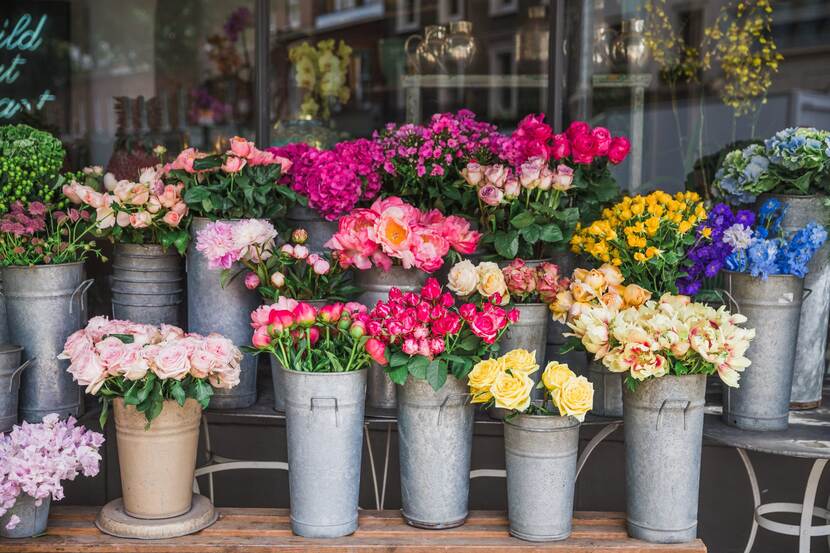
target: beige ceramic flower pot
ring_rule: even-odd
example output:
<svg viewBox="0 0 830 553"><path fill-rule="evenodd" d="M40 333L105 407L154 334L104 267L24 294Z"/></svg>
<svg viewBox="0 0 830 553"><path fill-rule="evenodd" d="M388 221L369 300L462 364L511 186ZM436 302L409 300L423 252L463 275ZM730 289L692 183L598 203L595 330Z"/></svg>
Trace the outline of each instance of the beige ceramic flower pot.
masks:
<svg viewBox="0 0 830 553"><path fill-rule="evenodd" d="M196 461L201 411L200 405L194 399L188 399L183 407L171 400L165 401L162 412L145 431L146 421L144 414L137 411L134 406L127 406L120 397L114 403L114 410L124 509L128 515L143 519L164 519L178 516L188 512L191 508L192 490Z"/></svg>

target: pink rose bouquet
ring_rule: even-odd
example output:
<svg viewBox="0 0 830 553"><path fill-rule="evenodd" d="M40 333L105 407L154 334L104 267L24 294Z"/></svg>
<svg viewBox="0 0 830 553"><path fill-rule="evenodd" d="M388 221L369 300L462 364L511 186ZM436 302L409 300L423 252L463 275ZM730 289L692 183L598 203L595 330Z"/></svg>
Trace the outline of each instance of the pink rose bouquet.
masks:
<svg viewBox="0 0 830 553"><path fill-rule="evenodd" d="M460 379L465 378L475 363L497 350L497 344L510 324L517 321L519 314L517 310L506 310L499 306L501 299L498 294L477 303L466 303L457 308L452 294L443 290L436 279L430 277L419 293L410 292L404 293L395 287L390 291L388 301L379 301L370 312L368 333L387 345L386 370L393 382L403 385L410 374L414 378L425 379L436 391L443 386L449 373Z"/></svg>
<svg viewBox="0 0 830 553"><path fill-rule="evenodd" d="M516 258L508 265L501 268L495 262L481 262L477 266L468 260L463 260L452 267L448 275L448 288L458 296L467 299L488 298L498 294L503 304L512 303L553 303L559 292L567 290L570 282L568 278L561 276L558 266L552 263L544 262L534 267L529 266L523 260Z"/></svg>
<svg viewBox="0 0 830 553"><path fill-rule="evenodd" d="M101 457L99 449L104 442L103 435L78 426L74 417L62 422L57 414L49 414L39 423L34 424L26 422L14 427L9 433L0 436L0 518L13 507L22 493L35 499L35 504L39 506L44 499L61 500L65 496L61 480L74 480L77 475L94 476L98 474ZM21 520L14 514L6 524L6 529L13 530Z"/></svg>
<svg viewBox="0 0 830 553"><path fill-rule="evenodd" d="M184 184L184 200L194 215L216 219L229 219L246 217L276 219L284 215L288 205L297 202L305 206L305 201L288 186L280 183L284 175L290 171L292 164L291 160L268 151L259 150L254 143L240 137L232 137L228 149L225 153L209 154L189 148L181 152L172 163L166 166L167 182L175 185Z"/></svg>
<svg viewBox="0 0 830 553"><path fill-rule="evenodd" d="M88 177L84 185L74 180L63 186L63 193L72 203L96 210L95 226L98 234L109 237L112 241L134 244L159 244L166 248L174 246L183 256L189 240L189 210L182 197L184 183L165 184L166 170L161 164L141 169L137 181L118 180L110 173L103 175L97 183L91 183Z"/></svg>
<svg viewBox="0 0 830 553"><path fill-rule="evenodd" d="M91 319L85 328L70 335L59 358L71 361L68 370L78 384L86 387L86 393L99 396L103 407L100 418L101 426L105 425L111 401L119 397L145 414L148 424L161 412L164 400L172 399L183 405L187 398L193 398L206 409L215 388L230 389L239 383L242 353L231 341L218 334L202 335L184 332L181 328L169 325L152 326L98 316Z"/></svg>
<svg viewBox="0 0 830 553"><path fill-rule="evenodd" d="M362 369L372 361L386 364L385 343L367 334L369 320L365 306L353 302L328 304L318 309L309 304L282 297L276 304L261 306L251 314L251 325L254 330L251 352L258 353L266 352L276 356L282 366L292 370L308 372L348 372Z"/></svg>
<svg viewBox="0 0 830 553"><path fill-rule="evenodd" d="M365 270L375 266L387 271L396 262L406 268L415 268L432 273L443 265L445 257L452 251L461 254L471 254L476 250L481 234L471 229L468 221L458 216L444 216L438 210L422 211L397 197L375 200L370 209L356 209L340 219L338 230L325 245L337 253L337 260L343 268L354 267Z"/></svg>

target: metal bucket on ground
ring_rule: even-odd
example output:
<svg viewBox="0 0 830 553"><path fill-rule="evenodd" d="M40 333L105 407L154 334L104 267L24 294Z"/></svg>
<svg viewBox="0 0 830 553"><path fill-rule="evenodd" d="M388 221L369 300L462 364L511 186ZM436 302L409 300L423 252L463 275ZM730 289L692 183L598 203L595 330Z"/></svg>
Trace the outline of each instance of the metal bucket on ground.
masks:
<svg viewBox="0 0 830 553"><path fill-rule="evenodd" d="M473 408L469 402L469 396L467 384L448 374L446 384L437 392L424 380L415 380L411 376L399 390L398 401L398 432L401 480L402 514L407 523L416 527L434 529L450 528L462 525L468 514L468 506L473 425Z"/></svg>
<svg viewBox="0 0 830 553"><path fill-rule="evenodd" d="M312 252L323 252L328 250L323 246L338 229L338 221L327 221L322 217L313 209L296 205L289 208L286 217L286 221L291 230L301 228L307 231L308 235L308 239L304 245Z"/></svg>
<svg viewBox="0 0 830 553"><path fill-rule="evenodd" d="M83 262L25 267L3 267L2 274L12 343L23 347L25 359L33 361L21 377L19 408L21 420L39 423L46 414L56 413L63 417L79 415L82 391L67 371L69 361L57 359L68 336L82 327L85 322L85 300L87 289L94 283L93 279L84 280Z"/></svg>
<svg viewBox="0 0 830 553"><path fill-rule="evenodd" d="M623 399L624 378L622 373L614 373L608 370L600 361L592 360L593 354L588 353L588 379L594 387L594 404L592 414L608 417L622 417L624 412Z"/></svg>
<svg viewBox="0 0 830 553"><path fill-rule="evenodd" d="M747 273L725 272L724 279L732 310L747 317L746 327L755 329L756 334L746 354L752 363L741 375L738 389L723 385L723 419L726 424L746 430L783 430L787 428L791 392L801 313L804 279L789 275L771 275L765 280L753 277Z"/></svg>
<svg viewBox="0 0 830 553"><path fill-rule="evenodd" d="M23 348L18 346L0 344L0 434L9 431L18 421L19 390L21 373L32 361L27 361L21 364L21 360Z"/></svg>
<svg viewBox="0 0 830 553"><path fill-rule="evenodd" d="M311 538L334 538L351 534L358 528L358 502L360 481L367 370L339 373L324 373L302 372L284 369L290 500L290 517L292 529L296 535Z"/></svg>
<svg viewBox="0 0 830 553"><path fill-rule="evenodd" d="M41 500L41 504L36 506L36 499L22 491L16 499L15 503L0 519L0 537L7 538L28 538L40 535L46 531L51 500L51 496ZM20 520L14 529L8 529L7 525L13 516L17 516Z"/></svg>
<svg viewBox="0 0 830 553"><path fill-rule="evenodd" d="M5 344L9 342L10 338L7 319L6 302L4 294L3 296L2 274L0 271L0 344Z"/></svg>
<svg viewBox="0 0 830 553"><path fill-rule="evenodd" d="M655 543L684 543L694 540L696 536L706 377L702 375L669 376L639 382L634 391L624 389L624 426L626 473L626 513L628 533L631 537Z"/></svg>
<svg viewBox="0 0 830 553"><path fill-rule="evenodd" d="M184 294L184 280L181 257L174 248L170 248L165 252L160 245L148 244L141 245L120 243L115 245L113 259L113 273L111 278L113 318L154 325L167 324L181 326L179 312Z"/></svg>
<svg viewBox="0 0 830 553"><path fill-rule="evenodd" d="M504 431L509 527L511 535L527 541L552 541L565 539L571 534L579 439L579 423L574 417L519 415L504 422Z"/></svg>
<svg viewBox="0 0 830 553"><path fill-rule="evenodd" d="M260 305L260 296L255 292L244 287L244 274L239 274L223 288L220 282L220 270L209 269L207 260L195 247L195 238L198 232L206 227L210 222L207 218L195 217L192 222L191 230L193 238L188 248L186 261L187 283L188 330L199 334L220 333L238 346L249 346L253 331L250 325L250 313ZM245 353L241 365L240 384L231 389L216 389L210 401L210 408L221 409L245 408L256 402L256 384L257 360L250 354Z"/></svg>

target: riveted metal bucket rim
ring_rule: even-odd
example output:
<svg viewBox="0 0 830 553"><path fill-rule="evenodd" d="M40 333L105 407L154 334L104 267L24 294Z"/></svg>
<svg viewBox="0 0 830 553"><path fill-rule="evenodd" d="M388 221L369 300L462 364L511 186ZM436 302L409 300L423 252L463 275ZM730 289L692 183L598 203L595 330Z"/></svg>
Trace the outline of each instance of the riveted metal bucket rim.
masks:
<svg viewBox="0 0 830 553"><path fill-rule="evenodd" d="M2 267L2 271L29 271L33 269L41 270L52 269L59 269L76 266L83 266L85 262L81 261L76 262L72 262L53 264L25 265L26 266L14 265L10 265Z"/></svg>
<svg viewBox="0 0 830 553"><path fill-rule="evenodd" d="M409 525L417 528L441 530L442 529L452 529L461 526L466 522L469 512L465 513L464 517L458 520L447 522L436 523L421 521L407 515L403 509L401 509L401 515Z"/></svg>
<svg viewBox="0 0 830 553"><path fill-rule="evenodd" d="M572 531L568 531L556 534L545 535L529 534L515 530L511 527L508 534L524 541L535 542L539 542L560 541L566 539L571 535Z"/></svg>
<svg viewBox="0 0 830 553"><path fill-rule="evenodd" d="M313 376L344 376L353 375L367 370L367 367L363 367L359 369L351 371L328 372L318 371L300 371L288 368L281 366L282 370L288 373L292 373L297 374Z"/></svg>
<svg viewBox="0 0 830 553"><path fill-rule="evenodd" d="M768 197L777 198L785 198L790 199L794 198L801 199L814 199L818 198L827 197L827 195L823 194L803 194L781 193L763 193L759 195L759 198L770 198Z"/></svg>
<svg viewBox="0 0 830 553"><path fill-rule="evenodd" d="M542 415L520 414L503 421L505 425L511 426L521 431L529 432L548 433L569 431L582 424L575 417L568 415L564 416L560 415ZM527 426L523 426L518 422L522 419L549 424L558 423L563 424L560 426L535 427Z"/></svg>
<svg viewBox="0 0 830 553"><path fill-rule="evenodd" d="M796 275L788 274L769 274L766 279L785 279L798 280L802 281L805 279ZM750 273L737 271L722 270L721 272L726 275L730 276L735 275L742 275L749 279L759 280L760 281L765 280L760 277L756 277L751 275Z"/></svg>

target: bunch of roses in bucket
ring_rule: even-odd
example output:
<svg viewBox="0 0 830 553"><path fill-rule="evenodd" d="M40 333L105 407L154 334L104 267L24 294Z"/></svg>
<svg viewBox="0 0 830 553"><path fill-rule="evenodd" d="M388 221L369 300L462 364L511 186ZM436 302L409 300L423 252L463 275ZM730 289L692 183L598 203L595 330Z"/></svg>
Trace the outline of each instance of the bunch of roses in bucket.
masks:
<svg viewBox="0 0 830 553"><path fill-rule="evenodd" d="M307 372L349 372L364 368L371 360L386 365L385 343L367 334L367 328L370 322L365 306L354 302L328 304L317 309L310 304L283 297L274 304L261 306L251 313L251 325L254 330L251 350L256 353L267 352L275 356L282 366L291 370Z"/></svg>
<svg viewBox="0 0 830 553"><path fill-rule="evenodd" d="M82 261L91 254L100 256L100 251L96 248L92 235L95 223L92 213L88 210L71 207L66 210L53 210L51 206L35 201L26 206L17 201L12 203L9 211L0 217L0 266L24 266L69 263Z"/></svg>
<svg viewBox="0 0 830 553"><path fill-rule="evenodd" d="M383 155L379 145L375 142L365 139L358 139L339 143L330 150L320 150L304 144L292 144L276 148L269 148L268 151L291 160L293 164L291 172L281 181L289 185L293 190L307 199L309 208L316 210L321 216L328 220L335 220L339 217L350 212L361 202L370 202L377 197L381 187L380 167L383 161Z"/></svg>
<svg viewBox="0 0 830 553"><path fill-rule="evenodd" d="M244 284L248 289L257 290L264 299L272 300L285 296L296 299L346 299L358 291L345 277L345 271L331 254L310 253L304 243L307 239L307 233L302 229L295 229L291 235L291 241L277 248L275 241L278 233L270 222L256 218L229 222L218 221L209 224L197 234L196 249L206 257L210 268L223 270L220 279L223 286L244 272ZM235 263L242 263L243 269L234 270Z"/></svg>
<svg viewBox="0 0 830 553"><path fill-rule="evenodd" d="M87 178L83 184L75 180L63 186L63 193L73 204L87 206L96 210L95 228L99 235L108 236L112 241L133 244L159 244L165 248L174 246L181 255L185 253L189 239L188 225L189 221L189 210L182 197L183 183L165 184L166 169L161 165L141 169L137 182L129 180L116 180L112 173L106 173L98 179Z"/></svg>
<svg viewBox="0 0 830 553"><path fill-rule="evenodd" d="M62 500L64 496L61 480L74 480L77 475L94 476L98 474L101 457L98 450L104 442L103 435L78 426L73 416L63 422L56 413L44 416L42 423L24 422L5 435L0 435L0 518L13 507L22 493L35 499L35 504L39 506L46 499ZM21 520L13 514L5 527L10 530L14 529Z"/></svg>
<svg viewBox="0 0 830 553"><path fill-rule="evenodd" d="M419 293L411 292L403 293L399 288L391 288L387 302L379 301L370 312L369 333L388 345L386 372L392 381L403 385L409 375L417 379L426 379L435 390L441 389L449 373L460 379L465 377L476 362L497 350L497 343L510 324L518 320L519 313L516 309L506 310L499 306L501 299L498 294L478 303L466 303L457 308L452 294L444 291L435 278L429 278Z"/></svg>
<svg viewBox="0 0 830 553"><path fill-rule="evenodd" d="M593 407L593 386L585 377L577 376L565 365L554 361L547 364L538 386L530 376L539 370L535 353L522 349L515 349L499 357L482 360L476 364L468 376L472 403L479 403L519 413L525 413L533 415L548 415L553 413L551 408L555 407L561 416L574 416L578 421L583 421L586 413ZM535 386L545 390L542 401L537 403L531 401L531 395Z"/></svg>
<svg viewBox="0 0 830 553"><path fill-rule="evenodd" d="M688 296L665 294L657 301L651 300L638 307L630 307L617 311L601 306L586 309L568 325L596 359L612 372L626 373L626 385L633 389L638 381L670 375L704 374L709 375L717 373L727 386L737 387L740 373L751 364L745 354L755 334L754 330L738 326L748 320L742 315L729 313L724 306L716 309L704 304L692 302Z"/></svg>
<svg viewBox="0 0 830 553"><path fill-rule="evenodd" d="M559 292L568 288L569 278L561 276L559 268L555 263L543 262L534 267L517 258L512 261L508 266L501 268L495 262L482 262L477 265L468 260L463 260L452 267L448 275L448 288L458 296L469 299L475 297L487 298L499 293L503 305L509 302L518 303L552 303Z"/></svg>
<svg viewBox="0 0 830 553"><path fill-rule="evenodd" d="M161 413L164 400L173 400L183 406L187 398L193 398L206 409L215 388L230 389L239 383L242 353L230 340L218 334L202 335L185 332L177 327L163 324L159 327L98 316L90 319L86 327L70 335L59 358L70 360L69 371L77 383L86 387L86 393L100 396L102 411L100 418L102 428L107 418L110 404L114 398L123 398L126 405L135 405L138 411L144 413L148 423Z"/></svg>
<svg viewBox="0 0 830 553"><path fill-rule="evenodd" d="M376 266L387 272L395 262L406 268L414 268L427 272L433 272L441 268L447 255L452 251L461 254L471 254L476 250L481 234L470 228L470 223L458 215L445 216L436 210L423 211L405 202L399 196L376 200L369 209L357 209L339 220L338 230L325 245L337 253L337 259L343 268L353 267L363 270Z"/></svg>
<svg viewBox="0 0 830 553"><path fill-rule="evenodd" d="M275 219L285 214L287 207L295 203L305 204L305 200L290 188L279 183L281 176L289 171L292 165L290 160L256 148L255 144L240 137L232 137L228 151L218 154L210 154L191 148L182 151L170 165L165 167L169 182L184 185L184 201L195 216L226 219L249 217Z"/></svg>

